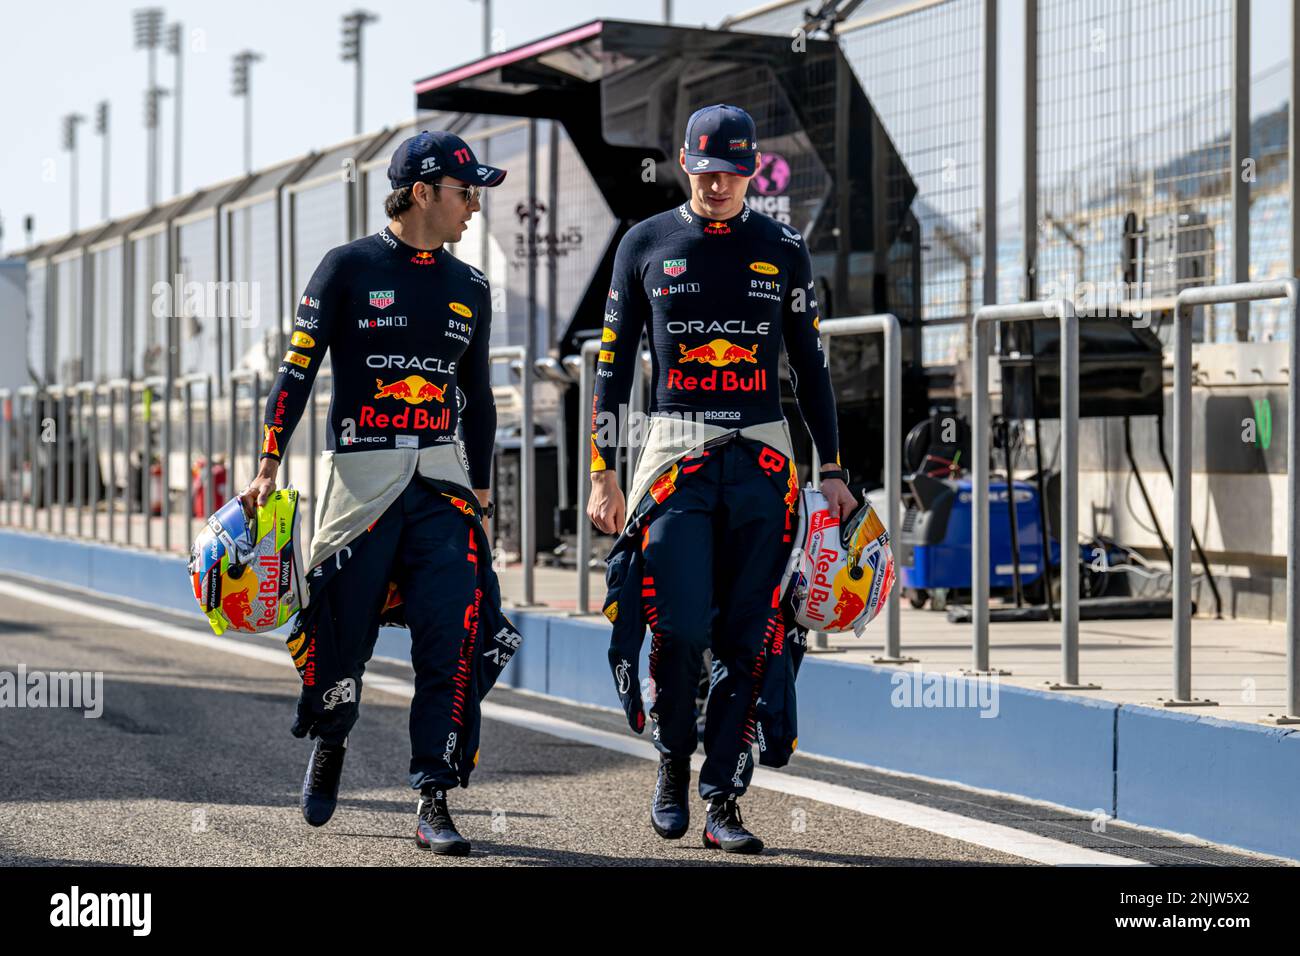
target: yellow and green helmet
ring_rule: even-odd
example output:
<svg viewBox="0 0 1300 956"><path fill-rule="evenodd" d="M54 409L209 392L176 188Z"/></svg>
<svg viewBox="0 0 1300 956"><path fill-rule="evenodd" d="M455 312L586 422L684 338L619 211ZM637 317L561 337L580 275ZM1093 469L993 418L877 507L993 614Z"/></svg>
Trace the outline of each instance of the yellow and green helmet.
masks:
<svg viewBox="0 0 1300 956"><path fill-rule="evenodd" d="M286 623L308 603L307 581L297 534L299 494L295 489L280 489L270 495L265 505L258 508L255 522L246 515L240 498L231 499L209 518L193 544L188 568L195 597L217 636L230 629L246 633L257 633L276 629Z"/></svg>

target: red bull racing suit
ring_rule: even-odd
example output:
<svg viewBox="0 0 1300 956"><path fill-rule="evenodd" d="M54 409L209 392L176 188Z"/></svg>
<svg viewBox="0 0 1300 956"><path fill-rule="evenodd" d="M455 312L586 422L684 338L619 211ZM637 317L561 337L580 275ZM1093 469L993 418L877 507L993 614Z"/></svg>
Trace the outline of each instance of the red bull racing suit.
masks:
<svg viewBox="0 0 1300 956"><path fill-rule="evenodd" d="M592 471L612 467L618 448L618 421L629 394L642 331L647 333L652 361L651 415L686 415L701 423L733 430L730 439L694 459L682 459L650 486L645 501L627 502L637 526L639 609L651 631L648 692L655 745L673 758L689 757L698 745L694 705L704 649L713 648L713 666L704 733L706 758L699 789L703 798L743 793L749 782L765 668L786 634L776 594L790 547L790 503L797 489L787 454L739 435L742 429L782 419L777 360L784 344L797 401L823 463L839 462L834 398L821 344L810 257L800 233L749 208L723 222L703 218L685 204L640 223L624 236L618 248L606 308L592 412ZM629 706L626 653L615 646L610 654L624 707ZM625 596L626 569L610 567L611 601Z"/></svg>
<svg viewBox="0 0 1300 956"><path fill-rule="evenodd" d="M341 743L357 720L362 678L382 622L410 626L415 684L410 723L412 787L464 785L477 757L479 703L519 644L518 634L500 612L497 584L473 489L488 487L496 418L489 377L490 294L486 277L444 250L415 250L385 230L328 252L299 302L293 334L267 401L263 425L263 457L279 458L307 405L312 383L328 351L334 372L326 448L337 459L366 455L366 473L392 471L404 485L391 491L389 505L328 549L327 558L313 557L310 604L297 618L288 645L303 682L293 733ZM363 484L346 480L349 470L334 466L324 488L321 512ZM459 481L435 480L416 468L416 458L455 461Z"/></svg>

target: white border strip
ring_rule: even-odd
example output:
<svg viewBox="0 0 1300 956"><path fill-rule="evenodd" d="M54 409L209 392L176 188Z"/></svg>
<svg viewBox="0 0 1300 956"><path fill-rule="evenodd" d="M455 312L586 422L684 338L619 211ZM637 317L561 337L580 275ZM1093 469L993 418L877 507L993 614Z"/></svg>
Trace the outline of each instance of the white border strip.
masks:
<svg viewBox="0 0 1300 956"><path fill-rule="evenodd" d="M753 786L843 808L1043 864L1086 866L1146 866L1142 862L1081 847L998 824L973 819L942 810L760 767L753 772ZM70 605L66 599L24 586L0 580L0 594L74 614L104 623L180 642L277 665L293 667L286 651L225 640L196 631L109 608ZM481 712L485 718L647 760L658 761L658 752L649 741L593 728L545 714L484 701ZM367 688L410 699L414 692L412 681L371 673L366 679ZM702 766L703 758L697 754L692 761L696 772Z"/></svg>

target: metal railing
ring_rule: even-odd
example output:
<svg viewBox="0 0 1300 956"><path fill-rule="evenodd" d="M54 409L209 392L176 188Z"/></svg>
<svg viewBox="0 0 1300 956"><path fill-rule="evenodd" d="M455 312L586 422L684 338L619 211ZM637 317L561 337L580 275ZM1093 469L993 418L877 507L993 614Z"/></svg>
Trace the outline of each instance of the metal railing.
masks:
<svg viewBox="0 0 1300 956"><path fill-rule="evenodd" d="M821 320L819 331L824 343L837 336L883 333L884 342L883 354L884 374L883 387L884 403L883 469L884 473L886 528L897 549L897 537L901 528L901 404L902 370L900 326L896 316L890 313ZM903 656L901 649L901 616L900 612L901 580L896 580L888 598L886 608L886 634L884 654L873 658L873 663L909 663L916 659ZM813 451L813 475L818 476L820 465L814 444ZM819 633L814 638L815 646L826 647L825 637Z"/></svg>
<svg viewBox="0 0 1300 956"><path fill-rule="evenodd" d="M1077 528L1078 522L1078 321L1073 301L1060 299L1019 304L985 306L977 311L971 322L972 340L972 449L971 464L972 486L971 601L973 673L989 672L989 595L990 591L989 484L990 439L989 328L994 323L1058 317L1060 322L1061 524L1057 537L1061 553L1061 679L1052 689L1100 689L1095 685L1079 685L1078 675L1079 576L1076 567L1078 560ZM1007 474L1008 508L1015 508L1013 475ZM1043 556L1044 567L1050 564L1050 546ZM1011 563L1018 566L1020 554L1013 554Z"/></svg>
<svg viewBox="0 0 1300 956"><path fill-rule="evenodd" d="M231 373L225 415L218 414L219 393L213 375L200 373L169 380L161 376L59 386L0 389L0 516L5 526L167 551L183 529L186 546L196 533L193 498L196 466L207 512L217 509L216 448L225 439L227 497L237 493L236 479L251 479L260 458L265 374L251 369ZM534 442L521 441L520 520L525 605L533 603L536 522ZM315 414L316 387L302 431L306 442L308 521L304 543L315 531L316 468L321 442ZM490 362L507 362L531 385L521 346L491 349ZM285 444L278 484L287 487L296 442ZM531 387L523 391L524 434L531 432L534 415ZM179 491L186 503L183 515L174 514L171 498ZM171 441L172 426L183 418L184 437ZM155 444L163 446L155 475ZM322 374L315 383L328 387L330 376Z"/></svg>
<svg viewBox="0 0 1300 956"><path fill-rule="evenodd" d="M12 488L15 480L15 470L13 462L13 429L20 418L14 407L14 392L7 388L0 388L0 502L3 506L4 525L14 525Z"/></svg>
<svg viewBox="0 0 1300 956"><path fill-rule="evenodd" d="M884 459L886 528L893 537L901 527L901 403L902 371L900 326L896 315L886 314L823 320L818 331L825 341L841 336L882 333L884 337ZM577 509L577 615L589 613L590 591L589 567L592 555L592 524L585 514L590 496L589 455L578 453L576 464L578 496ZM579 356L567 356L562 360L565 367L578 373L580 418L593 405L595 360L602 343L594 339L584 343ZM886 608L886 637L884 654L872 660L879 663L906 663L915 659L903 657L901 650L900 586L895 586L891 591ZM630 417L643 410L638 382L634 382L629 409ZM634 471L633 451L629 443L627 479L620 484L626 488ZM813 475L818 472L818 464L814 447ZM629 510L635 507L636 502L628 502ZM814 637L825 646L824 637Z"/></svg>
<svg viewBox="0 0 1300 956"><path fill-rule="evenodd" d="M228 392L229 408L229 428L227 452L227 471L233 491L238 474L238 454L239 384L245 384L249 393L251 428L249 479L256 473L261 447L260 434L264 410L262 406L261 373L255 370L238 370L227 377L231 384Z"/></svg>
<svg viewBox="0 0 1300 956"><path fill-rule="evenodd" d="M569 454L565 417L562 410L556 417L557 485L557 507L562 512L566 511L570 505L568 492ZM550 356L545 356L535 360L534 369L538 377L559 387L562 394L578 380L560 360Z"/></svg>
<svg viewBox="0 0 1300 956"><path fill-rule="evenodd" d="M1174 699L1162 702L1167 706L1211 705L1216 702L1191 697L1191 586L1192 362L1192 310L1199 306L1285 298L1290 316L1290 334L1288 346L1286 617L1287 691L1285 712L1265 721L1280 724L1300 723L1300 579L1297 575L1297 550L1300 546L1300 513L1295 502L1300 491L1296 471L1300 464L1300 439L1297 408L1300 403L1300 342L1295 325L1300 280L1291 278L1277 281L1255 282L1183 290L1177 297L1175 315L1173 418L1174 441L1173 636L1173 669Z"/></svg>
<svg viewBox="0 0 1300 956"><path fill-rule="evenodd" d="M577 483L577 590L576 613L580 615L588 613L590 594L589 568L592 554L592 523L586 514L590 497L590 453L581 453L588 446L584 440L589 429L583 427L593 403L595 379L595 358L601 349L601 342L596 338L583 343L578 357L579 373L579 453L576 457ZM567 357L564 362L571 367Z"/></svg>
<svg viewBox="0 0 1300 956"><path fill-rule="evenodd" d="M525 346L504 346L489 349L490 363L507 362L521 377L522 407L520 445L520 480L519 501L520 545L523 581L522 601L516 606L531 606L535 604L535 590L534 575L536 554L535 448L533 420L533 371Z"/></svg>

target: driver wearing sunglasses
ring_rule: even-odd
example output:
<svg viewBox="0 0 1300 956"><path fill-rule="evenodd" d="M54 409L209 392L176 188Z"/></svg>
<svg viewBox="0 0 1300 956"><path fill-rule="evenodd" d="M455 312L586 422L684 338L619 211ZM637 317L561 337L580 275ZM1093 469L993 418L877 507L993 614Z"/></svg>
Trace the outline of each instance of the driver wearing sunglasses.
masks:
<svg viewBox="0 0 1300 956"><path fill-rule="evenodd" d="M415 687L411 708L409 783L419 794L415 842L440 854L463 855L471 848L451 819L446 794L467 781L478 759L479 705L511 654L487 656L486 641L514 641L517 635L501 613L487 524L496 415L489 375L491 296L487 276L445 249L459 240L479 204L479 189L501 184L506 171L479 163L466 142L452 133L422 131L399 145L388 170L387 227L326 253L299 302L292 336L265 406L260 472L240 497L260 507L275 489L280 460L307 406L315 377L328 354L333 371L317 526L308 559L310 596L287 643L303 683L291 733L316 740L303 783L301 806L307 824L322 827L335 813L348 735L358 718L365 671L382 622L410 628Z"/></svg>

